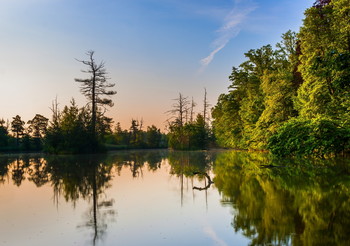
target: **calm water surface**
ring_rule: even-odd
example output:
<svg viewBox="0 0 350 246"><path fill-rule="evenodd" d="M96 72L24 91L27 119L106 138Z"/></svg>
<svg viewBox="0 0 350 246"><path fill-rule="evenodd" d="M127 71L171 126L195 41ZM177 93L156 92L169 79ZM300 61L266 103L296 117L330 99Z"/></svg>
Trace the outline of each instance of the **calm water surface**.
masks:
<svg viewBox="0 0 350 246"><path fill-rule="evenodd" d="M331 160L272 160L267 154L228 151L214 152L129 151L111 153L104 155L73 156L15 155L0 155L0 245L19 246L66 245L212 245L350 245L350 164L347 159Z"/></svg>

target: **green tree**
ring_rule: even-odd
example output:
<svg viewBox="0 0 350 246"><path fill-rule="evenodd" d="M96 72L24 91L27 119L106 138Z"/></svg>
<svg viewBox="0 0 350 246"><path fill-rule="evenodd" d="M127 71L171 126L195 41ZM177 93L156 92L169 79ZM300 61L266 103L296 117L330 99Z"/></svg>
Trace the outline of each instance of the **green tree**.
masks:
<svg viewBox="0 0 350 246"><path fill-rule="evenodd" d="M348 82L350 78L349 65L350 67L350 42L349 5L349 1L337 0L332 1L317 1L314 6L306 10L304 22L300 30L299 36L302 56L299 68L304 80L304 82L298 91L297 103L298 109L302 117L311 119L321 115L335 119L341 118L347 110L344 102L348 101L350 94L350 87Z"/></svg>
<svg viewBox="0 0 350 246"><path fill-rule="evenodd" d="M241 118L239 114L240 107L241 95L239 90L234 90L226 94L221 94L218 99L217 103L212 110L213 124L213 130L217 144L223 147L237 148L241 148L245 145L242 140L243 138L243 127Z"/></svg>
<svg viewBox="0 0 350 246"><path fill-rule="evenodd" d="M296 33L289 31L282 35L282 41L276 45L277 49L274 53L272 57L274 61L271 69L266 69L263 76L261 78L261 87L264 97L264 110L260 116L256 124L256 129L252 137L257 143L255 146L260 149L262 148L266 148L267 141L270 136L275 133L280 126L291 118L297 116L298 112L295 110L293 101L297 93L297 90L302 81L299 73L295 72L299 63L298 45Z"/></svg>
<svg viewBox="0 0 350 246"><path fill-rule="evenodd" d="M63 110L60 114L59 120L55 123L55 114L53 114L53 120L51 121L46 133L44 150L48 152L53 153L84 153L94 151L96 151L96 147L94 144L95 139L92 139L91 131L90 126L90 111L86 107L80 108L76 104L73 98L70 106L65 106Z"/></svg>
<svg viewBox="0 0 350 246"><path fill-rule="evenodd" d="M152 125L147 127L146 136L146 143L148 148L157 148L161 147L162 133L161 135L160 128L159 130L156 126Z"/></svg>

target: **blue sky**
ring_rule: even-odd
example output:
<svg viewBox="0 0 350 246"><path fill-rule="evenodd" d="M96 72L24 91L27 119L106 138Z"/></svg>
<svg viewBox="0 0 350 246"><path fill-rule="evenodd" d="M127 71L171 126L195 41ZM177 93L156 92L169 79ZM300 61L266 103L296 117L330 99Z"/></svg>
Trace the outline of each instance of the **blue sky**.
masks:
<svg viewBox="0 0 350 246"><path fill-rule="evenodd" d="M288 30L299 31L305 9L311 6L314 1L305 0L139 0L0 0L0 53L0 81L1 85L0 104L0 118L9 119L18 114L27 122L37 113L50 117L50 106L56 95L62 109L73 96L81 107L87 102L79 92L79 85L74 82L74 78L85 78L80 70L84 68L75 58L83 60L87 50L95 50L96 61L104 60L112 82L116 83L117 95L113 96L115 106L109 110L108 115L121 122L123 128L128 128L132 118L139 119L143 118L145 125L155 124L162 129L167 116L164 112L170 109L179 92L197 102L196 112L201 112L204 88L207 88L209 102L214 106L219 95L226 92L229 85L228 77L233 66L238 66L244 59L244 53L267 44L274 44L280 41L280 36Z"/></svg>

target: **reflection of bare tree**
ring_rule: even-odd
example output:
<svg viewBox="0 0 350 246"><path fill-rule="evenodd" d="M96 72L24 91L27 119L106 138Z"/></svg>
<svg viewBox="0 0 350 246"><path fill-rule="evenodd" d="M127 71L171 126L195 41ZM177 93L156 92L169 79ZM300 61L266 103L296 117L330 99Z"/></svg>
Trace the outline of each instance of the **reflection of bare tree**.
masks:
<svg viewBox="0 0 350 246"><path fill-rule="evenodd" d="M112 177L111 171L112 165L107 164L105 161L106 156L99 156L79 156L67 158L54 158L48 161L51 175L51 181L57 197L61 194L68 201L72 201L74 205L78 199L82 198L92 203L91 207L84 215L84 222L77 227L80 228L87 228L92 229L92 245L96 245L97 241L102 238L106 231L107 230L108 220L113 220L116 213L113 207L114 201L106 199L100 201L102 195L104 195L104 191L110 186L109 182Z"/></svg>
<svg viewBox="0 0 350 246"><path fill-rule="evenodd" d="M209 172L212 163L213 157L211 153L205 152L201 152L195 151L197 152L172 152L169 156L168 160L171 167L170 174L177 175L180 180L180 186L181 206L183 205L184 193L184 178L191 178L192 184L192 190L196 189L198 190L205 189L203 188L193 187L193 178L196 174L199 181L204 180L206 189L208 189L212 182L210 177L207 173ZM209 181L208 184L206 183L208 178Z"/></svg>
<svg viewBox="0 0 350 246"><path fill-rule="evenodd" d="M198 187L194 186L193 189L200 190L200 191L204 190L208 190L206 189L210 188L211 184L215 183L212 181L210 176L206 173L195 172L194 175L197 175L206 177L208 179L204 179L205 181L205 186L203 187ZM208 184L207 182L208 180Z"/></svg>
<svg viewBox="0 0 350 246"><path fill-rule="evenodd" d="M159 169L162 162L167 155L167 151L124 151L117 154L101 155L67 156L46 156L45 158L40 155L23 155L0 159L0 183L10 173L15 184L20 186L26 178L30 182L35 183L37 187L50 183L53 188L53 198L56 205L59 206L59 199L62 197L68 202L72 203L74 207L79 200L83 199L89 202L89 209L84 213L82 223L78 224L78 228L88 230L91 234L91 244L96 245L100 239L101 241L106 233L108 224L114 220L117 212L114 208L114 200L106 197L105 190L110 187L110 181L112 177L112 169L119 174L123 167L130 167L131 174L135 177L141 176L145 167L153 171Z"/></svg>
<svg viewBox="0 0 350 246"><path fill-rule="evenodd" d="M99 191L97 177L98 174L95 171L91 177L92 193L92 206L85 214L87 221L83 224L77 227L85 227L93 229L92 245L96 245L96 242L103 237L107 228L107 219L111 218L113 221L116 211L113 209L114 201L113 199L100 201L99 203Z"/></svg>

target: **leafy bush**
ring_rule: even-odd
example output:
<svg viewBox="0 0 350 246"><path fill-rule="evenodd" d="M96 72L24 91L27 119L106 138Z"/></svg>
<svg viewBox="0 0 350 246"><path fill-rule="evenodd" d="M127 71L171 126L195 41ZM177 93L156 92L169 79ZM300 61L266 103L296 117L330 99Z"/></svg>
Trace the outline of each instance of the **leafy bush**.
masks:
<svg viewBox="0 0 350 246"><path fill-rule="evenodd" d="M350 129L346 129L339 126L335 121L323 118L317 118L312 120L298 119L293 119L284 124L268 141L268 148L275 156L282 156L299 155L297 156L312 155L322 157L326 155L339 153L349 148L350 138Z"/></svg>

